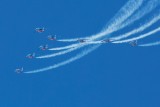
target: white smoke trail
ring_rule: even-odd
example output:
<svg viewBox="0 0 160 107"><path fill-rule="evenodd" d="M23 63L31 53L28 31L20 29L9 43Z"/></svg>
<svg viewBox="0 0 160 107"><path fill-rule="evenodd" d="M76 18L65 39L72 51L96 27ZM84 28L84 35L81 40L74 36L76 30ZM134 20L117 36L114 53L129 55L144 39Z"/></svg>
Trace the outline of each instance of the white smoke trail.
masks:
<svg viewBox="0 0 160 107"><path fill-rule="evenodd" d="M83 38L75 38L71 39L61 39L56 41L63 42L75 42L79 40L80 39L85 39Z"/></svg>
<svg viewBox="0 0 160 107"><path fill-rule="evenodd" d="M48 49L49 50L62 50L72 48L76 47L80 45L80 43L76 43L76 44L69 45L67 46L54 48Z"/></svg>
<svg viewBox="0 0 160 107"><path fill-rule="evenodd" d="M104 42L100 41L87 41L87 40L83 43L78 43L72 44L67 46L54 48L48 49L49 50L63 50L71 48L73 48L77 47L82 44L100 44Z"/></svg>
<svg viewBox="0 0 160 107"><path fill-rule="evenodd" d="M87 39L94 40L98 38L106 36L106 35L111 33L119 29L120 27L117 26L121 25L122 27L121 23L124 21L134 13L142 4L144 0L132 0L128 1L125 5L125 6L122 7L118 13L119 14L116 14L112 20L110 22L107 27L105 27L106 29L99 33L98 34L83 38L66 39L57 40L59 41L64 42L74 42L78 40L79 39ZM131 19L133 20L128 20L131 22L127 22L122 26L124 27L133 22L134 21L136 20ZM138 17L137 18L138 20ZM114 28L116 29L113 29Z"/></svg>
<svg viewBox="0 0 160 107"><path fill-rule="evenodd" d="M145 0L132 0L128 1L125 5L126 6L123 6L115 16L114 16L106 27L104 27L104 31L106 31L106 29L109 29L109 31L113 29L114 28L116 28L114 27L123 23L121 22L123 22L129 17L138 9L139 9L139 8L142 4L144 1Z"/></svg>
<svg viewBox="0 0 160 107"><path fill-rule="evenodd" d="M26 73L36 73L45 71L57 68L64 65L68 64L74 61L79 59L84 56L96 49L99 45L95 45L97 46L94 46L91 48L87 50L85 50L81 53L76 55L76 56L69 59L60 63L56 64L55 65L44 68L31 71L23 72Z"/></svg>
<svg viewBox="0 0 160 107"><path fill-rule="evenodd" d="M119 26L115 29L112 31L116 31L121 29L129 25L143 17L147 14L149 13L154 9L160 4L159 0L151 0L149 1L148 1L146 5L137 12L131 16L131 17L124 21L124 23L120 26Z"/></svg>
<svg viewBox="0 0 160 107"><path fill-rule="evenodd" d="M45 55L37 57L36 58L40 59L45 58L49 58L58 56L63 55L70 52L74 51L83 47L87 45L96 44L102 44L106 42L100 41L90 41L92 42L88 42L82 43L80 45L80 43L75 47L68 49L67 50L58 52L53 54Z"/></svg>
<svg viewBox="0 0 160 107"><path fill-rule="evenodd" d="M62 51L52 54L41 56L35 58L41 59L44 58L49 58L58 56L71 52L80 48L84 46L85 45L82 45L78 46L74 48L68 49L64 51Z"/></svg>
<svg viewBox="0 0 160 107"><path fill-rule="evenodd" d="M129 39L119 41L111 42L114 43L124 43L133 41L145 38L146 37L156 33L160 31L160 27L156 28L156 29L149 32L145 34L141 35L140 36Z"/></svg>
<svg viewBox="0 0 160 107"><path fill-rule="evenodd" d="M129 36L143 31L155 23L160 20L160 14L155 16L154 15L154 19L153 17L150 21L148 21L143 25L140 27L129 32L125 34L123 34L119 36L111 38L110 37L111 41L113 41L123 39L129 37Z"/></svg>
<svg viewBox="0 0 160 107"><path fill-rule="evenodd" d="M151 43L143 44L137 46L146 47L153 46L160 45L160 41Z"/></svg>

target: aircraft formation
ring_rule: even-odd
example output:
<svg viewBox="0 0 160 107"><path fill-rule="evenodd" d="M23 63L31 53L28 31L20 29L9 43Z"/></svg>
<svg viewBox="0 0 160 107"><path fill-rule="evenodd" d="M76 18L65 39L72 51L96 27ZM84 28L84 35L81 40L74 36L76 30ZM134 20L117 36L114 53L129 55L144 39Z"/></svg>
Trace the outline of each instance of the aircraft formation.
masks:
<svg viewBox="0 0 160 107"><path fill-rule="evenodd" d="M94 44L94 43L96 44L101 43L99 44L109 43L112 41L110 39L106 39L99 41L94 41L87 39L77 39L77 43L84 44L88 44L89 43ZM48 47L48 45L42 45L38 47L40 48L39 49L43 51L50 49ZM36 56L35 55L37 54L33 53L29 53L31 54L27 54L26 57L26 58L31 59L35 58ZM37 28L34 30L38 33L43 33L45 30L45 28ZM48 40L55 41L57 41L56 36L55 34L55 36L49 35L48 38ZM15 72L19 74L19 73L23 73L24 69L22 68L24 67L15 69ZM132 46L137 46L137 41L133 41L128 43L131 45Z"/></svg>
<svg viewBox="0 0 160 107"><path fill-rule="evenodd" d="M96 49L100 46L104 44L110 43L115 44L127 43L131 46L134 47L138 46L143 47L151 46L160 45L160 41L158 41L150 43L143 44L139 44L138 41L152 35L157 33L160 32L160 27L157 28L146 33L142 32L149 28L160 20L160 12L158 11L159 12L156 11L160 4L159 0L129 0L109 22L104 30L97 34L81 38L61 39L57 39L56 35L54 36L50 35L48 36L48 40L60 42L68 42L73 44L61 47L49 48L48 45L43 45L39 46L39 49L43 51L48 50L58 50L59 52L47 55L40 56L36 56L36 53L32 53L27 55L26 58L32 59L35 58L39 59L46 58L56 57L57 56L64 55L71 52L85 47L89 45L93 45L88 49L84 50L80 53L73 57L69 59L53 65L51 66L35 70L29 71L24 71L23 67L19 68L18 68L14 71L17 73L36 73L45 71L53 69L70 63L81 58ZM137 27L130 31L123 34L112 37L108 36L108 35L120 30L124 28L135 24L133 23L136 22L148 15L148 14L152 14L151 17L147 17L145 22L138 27ZM42 33L45 32L46 28L37 28L34 30L38 33ZM128 38L129 37L135 34L139 36Z"/></svg>

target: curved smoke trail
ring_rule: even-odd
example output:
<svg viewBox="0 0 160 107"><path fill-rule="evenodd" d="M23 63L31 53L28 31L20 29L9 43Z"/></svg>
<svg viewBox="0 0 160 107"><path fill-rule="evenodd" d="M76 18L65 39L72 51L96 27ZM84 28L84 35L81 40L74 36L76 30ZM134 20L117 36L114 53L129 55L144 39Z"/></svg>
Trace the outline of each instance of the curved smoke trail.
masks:
<svg viewBox="0 0 160 107"><path fill-rule="evenodd" d="M61 66L68 64L76 60L77 60L91 52L99 46L100 45L97 45L93 47L88 50L83 51L81 54L77 54L76 56L69 59L60 63L56 64L55 65L44 68L31 71L23 72L26 73L36 73L44 71L49 70L60 67Z"/></svg>
<svg viewBox="0 0 160 107"><path fill-rule="evenodd" d="M149 32L145 34L141 35L140 36L129 39L119 41L111 42L114 43L125 43L137 40L142 39L146 37L156 33L160 31L160 27L156 28L156 29Z"/></svg>
<svg viewBox="0 0 160 107"><path fill-rule="evenodd" d="M81 46L78 46L74 48L68 49L64 51L62 51L52 54L41 56L35 58L41 59L44 58L49 58L58 56L71 52L81 48L85 46L83 45L79 45Z"/></svg>
<svg viewBox="0 0 160 107"><path fill-rule="evenodd" d="M85 44L98 44L103 42L101 41L86 41L83 43L77 43L66 46L53 48L47 49L50 50L63 50L71 48L74 48L80 45Z"/></svg>
<svg viewBox="0 0 160 107"><path fill-rule="evenodd" d="M147 2L147 4L140 9L134 14L129 18L126 20L125 20L123 24L113 31L116 31L118 29L119 30L129 25L143 17L147 14L149 13L154 9L160 4L159 0L151 0Z"/></svg>
<svg viewBox="0 0 160 107"><path fill-rule="evenodd" d="M150 43L138 45L138 46L145 47L153 46L160 45L160 41L155 42L151 43Z"/></svg>
<svg viewBox="0 0 160 107"><path fill-rule="evenodd" d="M160 14L155 16L154 15L154 19L153 17L150 21L148 21L143 25L140 27L129 32L125 34L123 34L119 36L111 38L110 37L111 41L113 41L123 39L129 37L129 36L143 31L155 23L160 20Z"/></svg>
<svg viewBox="0 0 160 107"><path fill-rule="evenodd" d="M54 48L48 49L49 50L63 50L76 47L80 45L80 43L76 43L76 44L69 45L67 46Z"/></svg>
<svg viewBox="0 0 160 107"><path fill-rule="evenodd" d="M100 41L91 41L93 42L82 43L77 45L77 47L73 47L64 51L61 51L53 54L45 55L37 57L36 58L40 59L45 58L49 58L58 56L63 55L70 52L74 51L83 47L87 45L89 45L93 44L91 45L96 44L102 44L106 42Z"/></svg>

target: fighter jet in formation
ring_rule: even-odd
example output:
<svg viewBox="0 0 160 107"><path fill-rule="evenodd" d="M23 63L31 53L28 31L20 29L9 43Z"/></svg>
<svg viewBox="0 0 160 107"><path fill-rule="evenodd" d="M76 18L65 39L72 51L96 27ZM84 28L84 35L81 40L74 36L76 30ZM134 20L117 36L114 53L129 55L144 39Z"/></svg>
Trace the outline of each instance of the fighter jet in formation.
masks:
<svg viewBox="0 0 160 107"><path fill-rule="evenodd" d="M35 53L31 53L33 54L28 54L26 57L30 59L33 59L35 57Z"/></svg>
<svg viewBox="0 0 160 107"><path fill-rule="evenodd" d="M23 71L23 66L22 68L18 68L14 71L17 73L22 73Z"/></svg>
<svg viewBox="0 0 160 107"><path fill-rule="evenodd" d="M36 30L35 28L36 32L41 33L45 31L45 29L43 28L36 28Z"/></svg>
<svg viewBox="0 0 160 107"><path fill-rule="evenodd" d="M83 43L87 42L87 39L79 39L77 40L79 43Z"/></svg>
<svg viewBox="0 0 160 107"><path fill-rule="evenodd" d="M54 36L50 35L49 34L48 39L54 41L52 40L56 40L56 35Z"/></svg>
<svg viewBox="0 0 160 107"><path fill-rule="evenodd" d="M132 46L133 46L133 47L138 45L137 41L132 41L128 43Z"/></svg>
<svg viewBox="0 0 160 107"><path fill-rule="evenodd" d="M38 48L40 48L40 50L47 50L48 49L48 45L42 45Z"/></svg>
<svg viewBox="0 0 160 107"><path fill-rule="evenodd" d="M78 39L77 42L81 43L85 43L94 42L94 40L86 39ZM39 46L40 50L47 50L48 49L48 45L43 45ZM28 54L26 57L30 59L36 58L35 57L35 53L30 53L32 54ZM52 41L56 40L56 35L54 36L50 35L49 34L47 38ZM35 31L39 33L41 33L45 31L45 29L43 28L36 28ZM109 39L105 39L98 42L102 43L109 43L112 41ZM18 68L14 71L17 73L22 73L23 71L23 66L22 68ZM130 43L132 46L136 46L137 45L137 41L132 41L134 42L130 42ZM97 42L96 40L95 42Z"/></svg>
<svg viewBox="0 0 160 107"><path fill-rule="evenodd" d="M100 41L103 43L110 43L112 41L110 39L106 39L104 40Z"/></svg>

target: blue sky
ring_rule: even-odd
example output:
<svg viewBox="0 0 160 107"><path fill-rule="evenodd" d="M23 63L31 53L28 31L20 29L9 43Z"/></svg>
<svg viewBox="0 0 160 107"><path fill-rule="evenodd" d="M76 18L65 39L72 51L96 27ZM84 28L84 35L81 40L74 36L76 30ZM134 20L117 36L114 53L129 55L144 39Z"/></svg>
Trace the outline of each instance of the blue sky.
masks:
<svg viewBox="0 0 160 107"><path fill-rule="evenodd" d="M55 64L71 57L81 51L76 51L70 54L55 58L40 60L33 59L32 61L25 58L26 54L35 52L39 55L45 54L45 52L41 52L37 47L42 44L49 44L50 47L63 46L67 44L48 41L46 38L48 34L56 34L60 38L70 38L87 36L99 32L105 25L128 0L60 0L16 0L12 1L6 0L2 0L0 4L1 9L0 10L1 15L0 19L1 45L0 61L1 65L0 80L0 107L159 107L160 93L160 67L159 60L160 62L159 54L160 56L159 46L143 48L139 47L132 47L126 44L114 45L116 44L105 44L95 51L79 60L65 66L52 70L41 73L33 74L21 74L19 75L14 72L14 69L23 66L25 70L31 70ZM33 30L37 27L46 27L46 33L38 34ZM150 37L144 40L140 41L141 43L156 40L158 40L158 32L154 37ZM128 28L118 32L122 33L129 29ZM158 24L156 24L149 29L156 28ZM136 23L131 28L137 27ZM141 23L142 19L138 22ZM149 15L143 19L149 17Z"/></svg>

